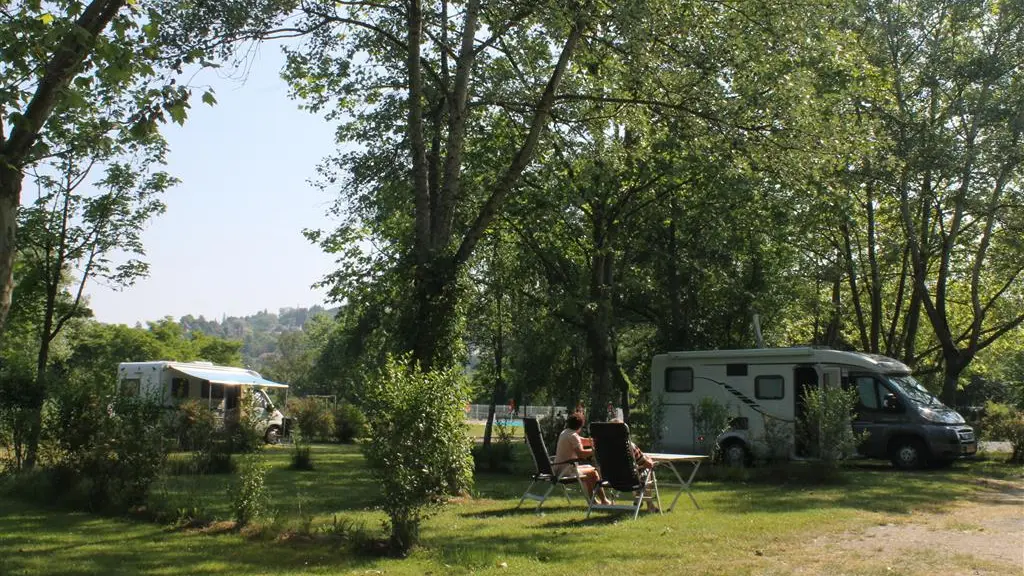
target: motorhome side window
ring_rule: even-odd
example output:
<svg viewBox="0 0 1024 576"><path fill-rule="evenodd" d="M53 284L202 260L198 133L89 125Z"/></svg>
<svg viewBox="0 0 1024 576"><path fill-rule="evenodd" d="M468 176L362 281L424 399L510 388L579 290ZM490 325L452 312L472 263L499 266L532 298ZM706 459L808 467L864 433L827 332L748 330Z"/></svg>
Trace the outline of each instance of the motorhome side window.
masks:
<svg viewBox="0 0 1024 576"><path fill-rule="evenodd" d="M171 390L172 392L172 397L180 399L185 399L189 397L189 380L185 378L173 378Z"/></svg>
<svg viewBox="0 0 1024 576"><path fill-rule="evenodd" d="M776 375L769 375L767 376L758 376L755 380L755 397L758 399L782 399L784 396L784 377Z"/></svg>
<svg viewBox="0 0 1024 576"><path fill-rule="evenodd" d="M212 384L207 381L202 382L201 395L202 398L220 399L224 399L224 386L220 384Z"/></svg>
<svg viewBox="0 0 1024 576"><path fill-rule="evenodd" d="M665 391L668 392L678 393L693 392L693 369L688 368L670 368L666 369L665 378Z"/></svg>
<svg viewBox="0 0 1024 576"><path fill-rule="evenodd" d="M120 393L125 396L138 396L140 392L140 386L141 380L137 377L132 379L123 379L120 383Z"/></svg>
<svg viewBox="0 0 1024 576"><path fill-rule="evenodd" d="M880 404L878 396L877 383L873 377L869 376L858 376L854 378L857 388L860 406L867 409L874 410L880 409Z"/></svg>

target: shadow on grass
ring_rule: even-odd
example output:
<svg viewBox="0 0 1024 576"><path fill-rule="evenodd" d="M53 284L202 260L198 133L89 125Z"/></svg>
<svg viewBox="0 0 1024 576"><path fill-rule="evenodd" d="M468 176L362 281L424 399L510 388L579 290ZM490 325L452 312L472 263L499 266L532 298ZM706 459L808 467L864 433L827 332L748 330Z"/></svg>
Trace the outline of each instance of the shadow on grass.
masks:
<svg viewBox="0 0 1024 576"><path fill-rule="evenodd" d="M761 512L790 512L826 506L847 508L879 513L905 514L915 510L940 511L950 509L960 498L986 499L1001 488L979 482L979 473L988 473L991 466L983 462L965 462L956 464L953 468L940 470L898 471L881 462L860 461L845 465L840 476L835 482L822 485L798 483L776 485L751 482L728 482L695 484L698 501L703 502L700 492L713 490L711 497L713 509L734 513Z"/></svg>
<svg viewBox="0 0 1024 576"><path fill-rule="evenodd" d="M196 532L170 534L162 527L146 523L102 519L82 514L55 514L37 515L25 504L0 498L0 574L28 573L73 575L96 574L130 574L168 572L208 575L273 572L277 569L312 569L329 565L331 571L353 569L366 565L371 559L354 556L332 548L322 547L314 549L247 540L236 533L204 534Z"/></svg>

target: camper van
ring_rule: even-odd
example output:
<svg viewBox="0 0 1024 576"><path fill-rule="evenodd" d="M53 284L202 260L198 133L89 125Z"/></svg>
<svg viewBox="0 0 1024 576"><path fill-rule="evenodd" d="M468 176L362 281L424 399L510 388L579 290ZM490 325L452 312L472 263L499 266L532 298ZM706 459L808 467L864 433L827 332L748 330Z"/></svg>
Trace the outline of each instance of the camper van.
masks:
<svg viewBox="0 0 1024 576"><path fill-rule="evenodd" d="M193 400L207 404L220 420L237 416L240 412L243 394L251 394L253 405L257 411L258 427L266 442L276 444L286 429L284 415L275 406L267 392L274 389L287 390L288 386L262 378L258 372L241 368L220 366L207 362L150 361L120 363L118 369L118 393L157 399L164 406L173 407L184 401Z"/></svg>
<svg viewBox="0 0 1024 576"><path fill-rule="evenodd" d="M863 457L889 459L898 468L910 469L930 465L940 466L976 452L977 445L973 429L965 424L962 416L944 405L913 378L910 369L899 361L883 356L812 347L795 348L671 352L655 356L652 363L652 396L661 400L660 450L691 452L698 450L700 443L694 420L694 411L703 398L711 398L728 408L733 417L729 429L717 439L725 460L738 466L765 452L765 422L774 418L790 436L791 458L801 458L803 450L795 435L795 423L803 417L805 391L814 387L856 389L859 399L852 421L853 431L869 433L857 451Z"/></svg>

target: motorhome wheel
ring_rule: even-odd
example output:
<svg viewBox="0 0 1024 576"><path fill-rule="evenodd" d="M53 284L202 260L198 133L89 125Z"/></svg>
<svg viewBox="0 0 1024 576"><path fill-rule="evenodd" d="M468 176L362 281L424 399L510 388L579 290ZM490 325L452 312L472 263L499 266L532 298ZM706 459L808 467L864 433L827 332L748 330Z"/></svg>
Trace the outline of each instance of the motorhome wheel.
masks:
<svg viewBox="0 0 1024 576"><path fill-rule="evenodd" d="M265 438L265 442L268 444L274 445L278 443L280 439L280 429L276 426L272 426L266 431Z"/></svg>
<svg viewBox="0 0 1024 576"><path fill-rule="evenodd" d="M744 444L739 441L733 441L726 444L722 447L723 454L723 458L726 464L731 467L742 467L746 466L749 460L749 454Z"/></svg>
<svg viewBox="0 0 1024 576"><path fill-rule="evenodd" d="M920 468L926 463L927 457L926 450L922 442L916 438L903 438L896 440L892 447L891 454L891 461L896 468L907 470L912 470Z"/></svg>

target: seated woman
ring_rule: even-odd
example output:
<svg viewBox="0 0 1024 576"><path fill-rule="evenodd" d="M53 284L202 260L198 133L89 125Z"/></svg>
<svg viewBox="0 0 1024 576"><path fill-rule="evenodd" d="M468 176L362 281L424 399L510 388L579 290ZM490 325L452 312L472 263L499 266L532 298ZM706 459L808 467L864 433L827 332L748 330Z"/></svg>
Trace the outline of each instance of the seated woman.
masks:
<svg viewBox="0 0 1024 576"><path fill-rule="evenodd" d="M583 439L579 434L585 422L585 418L580 411L567 416L566 427L560 434L557 443L553 469L556 475L561 475L572 466L572 461L590 458L593 452L589 439ZM578 472L581 480L588 493L588 499L592 496L599 479L598 471L592 466L587 464L578 464ZM598 503L606 505L610 503L602 489L598 487L597 492Z"/></svg>

